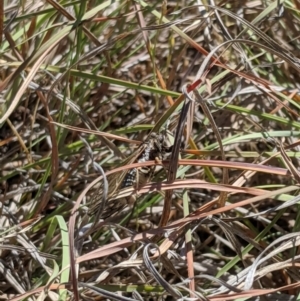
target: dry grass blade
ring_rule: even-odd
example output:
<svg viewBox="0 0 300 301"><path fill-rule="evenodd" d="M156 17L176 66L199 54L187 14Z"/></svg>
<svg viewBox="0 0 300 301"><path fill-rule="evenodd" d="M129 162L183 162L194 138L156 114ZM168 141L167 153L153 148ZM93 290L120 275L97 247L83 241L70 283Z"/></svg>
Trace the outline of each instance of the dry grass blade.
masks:
<svg viewBox="0 0 300 301"><path fill-rule="evenodd" d="M48 105L47 104L44 96L42 93L38 92L38 96L39 96L45 108L45 109L49 123L49 130L52 146L51 161L52 159L51 172L51 179L48 190L47 191L44 195L41 202L39 204L35 211L35 214L40 214L41 211L45 208L48 203L50 199L54 184L55 184L58 172L59 172L58 163L58 159L59 155L57 142L55 129L53 124L51 124L52 118L50 114Z"/></svg>
<svg viewBox="0 0 300 301"><path fill-rule="evenodd" d="M234 17L235 19L239 21L245 25L249 28L256 34L265 42L270 45L273 50L278 54L288 63L294 68L299 71L300 69L299 59L288 52L266 34L260 30L252 24L243 18L227 10L223 9L219 7L214 7L214 9L216 9L224 13Z"/></svg>
<svg viewBox="0 0 300 301"><path fill-rule="evenodd" d="M176 174L178 166L178 162L180 149L181 138L183 133L185 122L189 110L190 102L190 101L186 102L185 102L181 112L180 117L178 123L178 127L175 136L173 148L170 160L168 175L168 182L173 182L176 178ZM169 218L170 212L172 195L172 191L170 189L165 195L164 206L160 222L160 226L165 226L167 223Z"/></svg>
<svg viewBox="0 0 300 301"><path fill-rule="evenodd" d="M279 254L285 250L293 247L297 247L300 243L300 237L299 233L294 233L292 234L288 234L283 236L276 240L271 244L258 256L249 269L249 271L245 280L245 285L244 290L248 290L252 287L254 279L255 272L258 266L259 265L278 254ZM264 257L263 256L271 249L276 245L279 244L280 242L280 244L276 249L272 251ZM281 243L284 241L286 243Z"/></svg>
<svg viewBox="0 0 300 301"><path fill-rule="evenodd" d="M158 272L152 263L151 263L149 255L149 248L156 248L158 247L154 244L147 244L144 248L143 252L143 256L144 262L146 266L153 276L158 283L164 287L174 298L179 299L177 298L182 298L182 296L179 291L175 290Z"/></svg>
<svg viewBox="0 0 300 301"><path fill-rule="evenodd" d="M9 107L7 111L5 113L0 119L0 123L3 123L10 115L14 110L18 104L19 101L22 95L23 95L29 84L36 74L46 57L50 52L56 45L55 43L49 43L49 47L46 49L44 51L39 57L21 86L14 98L12 103ZM20 74L28 63L28 61L25 61L16 71L10 81L14 80L14 78L20 75ZM66 36L69 32L71 28L69 27L62 31L59 38L56 42L58 42Z"/></svg>
<svg viewBox="0 0 300 301"><path fill-rule="evenodd" d="M96 126L89 116L82 110L77 105L67 98L66 100L65 100L68 105L75 113L79 115L80 118L85 125L89 130L72 127L65 125L59 124L60 126L81 132L92 133L93 128L102 143L103 142L106 145L113 151L115 155L122 158L124 157L122 153L108 138L107 140L107 135L103 135L98 131ZM117 137L108 134L109 139L110 138L114 139ZM52 94L54 94L53 91Z"/></svg>
<svg viewBox="0 0 300 301"><path fill-rule="evenodd" d="M139 144L143 143L141 141L133 140L117 135L111 134L112 133L103 132L96 130L87 129L75 127L58 123L56 122L50 122L61 127L75 131L79 132L84 133L92 134L96 136L100 136L128 143L135 144ZM123 157L123 154L121 153L122 154L121 157Z"/></svg>
<svg viewBox="0 0 300 301"><path fill-rule="evenodd" d="M7 271L6 266L5 268L5 263L4 263L0 261L0 270L3 275L5 275L6 282L7 280L13 288L17 290L17 292L21 294L25 293L24 287L22 285L19 281L19 279L16 279L12 273L10 272L12 271Z"/></svg>
<svg viewBox="0 0 300 301"><path fill-rule="evenodd" d="M3 29L4 13L4 1L2 0L0 2L0 45L2 42Z"/></svg>
<svg viewBox="0 0 300 301"><path fill-rule="evenodd" d="M212 127L213 131L215 135L220 148L222 160L224 161L226 160L224 152L224 148L223 148L221 136L214 120L206 104L197 90L196 89L193 91L196 97L196 98L200 105L205 115L208 119ZM224 207L227 196L226 193L221 193L219 198L218 200L218 204L220 207ZM223 184L227 184L229 180L228 170L226 169L227 168L223 169Z"/></svg>
<svg viewBox="0 0 300 301"><path fill-rule="evenodd" d="M299 172L292 163L290 158L286 155L286 152L283 147L281 143L280 145L280 152L284 161L290 172L298 183L300 183L300 176Z"/></svg>

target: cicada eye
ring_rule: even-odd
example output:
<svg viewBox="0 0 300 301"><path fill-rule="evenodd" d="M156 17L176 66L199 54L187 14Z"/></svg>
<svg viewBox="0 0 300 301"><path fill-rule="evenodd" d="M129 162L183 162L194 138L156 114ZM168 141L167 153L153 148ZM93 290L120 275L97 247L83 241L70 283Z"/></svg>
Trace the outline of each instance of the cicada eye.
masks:
<svg viewBox="0 0 300 301"><path fill-rule="evenodd" d="M153 131L150 135L150 138L155 139L157 139L157 134L154 132Z"/></svg>

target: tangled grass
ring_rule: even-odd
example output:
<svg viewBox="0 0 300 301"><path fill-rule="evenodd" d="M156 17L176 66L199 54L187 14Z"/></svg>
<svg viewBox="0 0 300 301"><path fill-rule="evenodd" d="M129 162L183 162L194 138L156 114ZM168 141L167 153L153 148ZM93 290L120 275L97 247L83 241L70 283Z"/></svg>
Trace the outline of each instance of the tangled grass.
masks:
<svg viewBox="0 0 300 301"><path fill-rule="evenodd" d="M300 129L299 114L299 54L300 6L298 1L98 1L1 1L1 84L0 154L1 170L1 215L0 300L210 300L298 300L300 283L299 260L299 144ZM150 132L165 133L169 144L173 146L171 156L144 162L136 162L137 154ZM156 165L154 176L142 185L120 189L120 184L128 170ZM96 205L98 209L91 214L90 208Z"/></svg>

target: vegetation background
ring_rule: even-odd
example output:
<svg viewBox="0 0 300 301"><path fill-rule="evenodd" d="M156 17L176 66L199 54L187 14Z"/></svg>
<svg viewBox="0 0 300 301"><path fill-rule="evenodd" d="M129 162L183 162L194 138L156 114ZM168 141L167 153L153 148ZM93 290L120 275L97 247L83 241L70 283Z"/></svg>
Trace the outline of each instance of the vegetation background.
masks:
<svg viewBox="0 0 300 301"><path fill-rule="evenodd" d="M111 1L1 0L0 4L1 72L0 133L1 191L0 300L299 300L300 274L299 162L300 150L299 146L300 2L296 0L284 1L208 1ZM163 135L165 144L173 145L172 153L141 163L138 159L151 132ZM142 184L121 189L122 180L135 168L154 171L154 175Z"/></svg>

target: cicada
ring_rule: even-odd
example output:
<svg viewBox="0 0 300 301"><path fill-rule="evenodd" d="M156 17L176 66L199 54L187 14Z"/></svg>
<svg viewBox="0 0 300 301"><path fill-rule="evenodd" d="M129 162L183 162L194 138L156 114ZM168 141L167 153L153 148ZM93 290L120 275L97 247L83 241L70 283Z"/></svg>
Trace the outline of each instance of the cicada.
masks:
<svg viewBox="0 0 300 301"><path fill-rule="evenodd" d="M108 177L109 190L108 193L108 198L105 204L102 203L102 196L103 190L101 186L93 197L89 211L89 215L93 215L95 214L99 217L105 218L120 210L128 204L133 202L132 196L119 199L114 198L115 194L120 190L131 186L140 187L149 181L153 175L156 166L152 166L148 167L135 168L128 171L124 171L121 175L114 174ZM161 134L151 133L149 136L131 156L127 161L126 164L136 163L140 163L156 159L160 160L164 159L166 153L171 152L172 146L166 146L165 135Z"/></svg>

